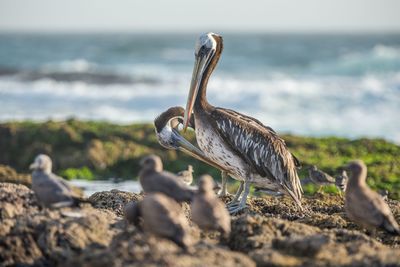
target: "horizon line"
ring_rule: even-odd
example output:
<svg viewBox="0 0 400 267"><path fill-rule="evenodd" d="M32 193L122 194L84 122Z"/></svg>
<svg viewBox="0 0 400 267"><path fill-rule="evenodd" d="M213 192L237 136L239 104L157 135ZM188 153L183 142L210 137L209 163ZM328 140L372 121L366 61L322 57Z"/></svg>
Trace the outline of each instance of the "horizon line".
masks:
<svg viewBox="0 0 400 267"><path fill-rule="evenodd" d="M60 30L52 29L0 29L0 34L77 34L148 34L193 34L201 32L207 32L212 30L196 29L179 29L173 30L168 29L164 30L154 29L146 29L142 30L132 29L103 29L105 30L97 29L58 29ZM349 29L342 30L337 29L323 30L298 30L280 29L274 30L252 29L240 29L236 30L230 29L214 29L211 31L220 33L222 32L226 34L290 34L297 35L295 34L304 35L327 35L346 34L355 35L372 34L376 35L393 34L400 34L400 29L373 30Z"/></svg>

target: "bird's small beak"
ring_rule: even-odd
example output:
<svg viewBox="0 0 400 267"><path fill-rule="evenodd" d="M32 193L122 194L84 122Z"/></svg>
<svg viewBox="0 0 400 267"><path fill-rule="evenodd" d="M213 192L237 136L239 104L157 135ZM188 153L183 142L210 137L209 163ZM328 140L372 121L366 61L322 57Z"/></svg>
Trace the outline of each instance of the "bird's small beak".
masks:
<svg viewBox="0 0 400 267"><path fill-rule="evenodd" d="M29 169L32 170L37 169L38 168L38 164L35 162L31 164L30 163Z"/></svg>
<svg viewBox="0 0 400 267"><path fill-rule="evenodd" d="M205 70L209 63L212 56L214 55L215 51L211 50L207 53L203 53L200 55L196 56L192 77L189 94L188 96L187 103L184 115L184 130L185 132L189 124L192 113L193 108L199 91L200 85L204 75Z"/></svg>

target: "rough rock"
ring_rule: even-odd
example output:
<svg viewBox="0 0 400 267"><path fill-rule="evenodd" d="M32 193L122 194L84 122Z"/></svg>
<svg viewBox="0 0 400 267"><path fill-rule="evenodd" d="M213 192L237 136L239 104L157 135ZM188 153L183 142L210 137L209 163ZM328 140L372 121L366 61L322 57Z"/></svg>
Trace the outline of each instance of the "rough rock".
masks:
<svg viewBox="0 0 400 267"><path fill-rule="evenodd" d="M50 266L57 265L63 262L70 257L74 257L87 247L106 247L111 241L118 229L114 229L113 225L117 217L111 212L94 209L89 205L81 207L81 209L73 209L67 208L56 210L42 209L38 206L33 192L23 185L9 184L5 183L0 185L0 208L1 212L0 235L0 261L4 266L19 265L27 265ZM14 209L10 209L11 205ZM12 212L6 210L13 210Z"/></svg>
<svg viewBox="0 0 400 267"><path fill-rule="evenodd" d="M108 249L104 250L101 249L94 252L86 253L82 253L80 257L70 260L66 266L78 266L82 265L87 266L153 266L224 266L255 266L254 262L246 255L236 252L231 251L226 248L201 242L194 246L190 252L185 252L170 241L145 234L132 227L128 227L125 231L116 236Z"/></svg>
<svg viewBox="0 0 400 267"><path fill-rule="evenodd" d="M375 239L345 217L342 198L336 196L320 195L305 198L304 202L308 210L304 213L299 212L290 200L285 198L260 197L248 199L248 210L232 218L232 233L228 239L222 239L218 233L201 231L190 222L191 233L197 242L189 251L184 251L172 242L144 233L135 227L127 224L121 216L124 205L130 201L139 201L142 195L115 190L95 193L90 198L94 207L86 204L77 209L64 208L57 210L42 209L37 203L33 193L27 186L3 183L0 188L0 266L22 265L27 266L256 266L400 266L400 238L390 236L379 230ZM400 209L398 201L388 201L398 221ZM189 205L185 203L183 207L186 216L190 221L190 212ZM229 201L229 196L223 200Z"/></svg>
<svg viewBox="0 0 400 267"><path fill-rule="evenodd" d="M269 218L258 215L243 215L233 220L231 237L226 243L231 249L248 253L251 258L256 261L257 266L398 266L400 263L400 249L386 246L372 238L358 231L342 229L326 229L322 230L317 227L295 222L274 218Z"/></svg>
<svg viewBox="0 0 400 267"><path fill-rule="evenodd" d="M123 211L124 207L128 202L142 200L142 195L114 189L110 191L106 191L96 192L88 198L95 208L103 209L107 209L113 212L117 215L123 217Z"/></svg>

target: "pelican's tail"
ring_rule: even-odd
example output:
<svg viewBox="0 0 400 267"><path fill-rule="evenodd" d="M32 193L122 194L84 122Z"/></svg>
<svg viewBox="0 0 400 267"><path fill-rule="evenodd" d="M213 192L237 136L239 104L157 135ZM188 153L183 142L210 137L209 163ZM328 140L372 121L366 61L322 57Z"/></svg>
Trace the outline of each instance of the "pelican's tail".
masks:
<svg viewBox="0 0 400 267"><path fill-rule="evenodd" d="M304 210L302 206L301 202L303 191L300 180L297 173L296 168L292 166L292 168L289 168L287 175L288 175L287 183L283 183L283 187L285 190L295 202L296 204L300 209L302 211Z"/></svg>
<svg viewBox="0 0 400 267"><path fill-rule="evenodd" d="M284 188L287 194L293 199L296 204L300 209L300 211L304 211L304 209L301 202L301 195L300 193L300 198L291 190L287 187L285 185Z"/></svg>

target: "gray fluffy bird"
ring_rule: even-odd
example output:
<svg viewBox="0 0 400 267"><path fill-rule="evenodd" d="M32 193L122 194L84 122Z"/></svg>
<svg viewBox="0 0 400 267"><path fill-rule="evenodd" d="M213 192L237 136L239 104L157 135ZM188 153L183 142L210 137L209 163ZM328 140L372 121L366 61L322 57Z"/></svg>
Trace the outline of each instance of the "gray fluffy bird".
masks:
<svg viewBox="0 0 400 267"><path fill-rule="evenodd" d="M388 205L377 192L371 190L366 183L367 173L367 167L362 161L359 160L348 163L347 170L351 173L345 193L345 208L347 216L352 220L368 230L375 230L375 228L380 228L392 234L400 235L400 229Z"/></svg>
<svg viewBox="0 0 400 267"><path fill-rule="evenodd" d="M193 197L194 191L191 189L174 174L163 170L163 166L161 158L155 155L150 155L141 160L141 164L142 168L139 174L139 180L144 192L147 193L162 193L174 199L179 202L190 201Z"/></svg>
<svg viewBox="0 0 400 267"><path fill-rule="evenodd" d="M320 186L319 191L323 185L335 184L335 179L331 176L318 169L315 165L314 165L309 168L309 177L311 181L315 184Z"/></svg>
<svg viewBox="0 0 400 267"><path fill-rule="evenodd" d="M230 234L231 228L231 221L229 213L226 207L222 201L218 199L213 190L214 184L213 178L208 175L204 175L200 177L199 184L199 190L194 197L192 203L191 202L192 219L201 229L206 230L215 230L220 232L226 237Z"/></svg>
<svg viewBox="0 0 400 267"><path fill-rule="evenodd" d="M187 220L179 204L171 198L159 193L153 193L145 196L143 200L139 202L130 202L125 207L125 217L128 222L133 223L137 226L140 226L140 217L143 222L141 227L145 231L161 237L169 239L174 242L179 246L186 249L192 244L192 240L189 234L189 229Z"/></svg>
<svg viewBox="0 0 400 267"><path fill-rule="evenodd" d="M32 175L32 189L34 192L40 203L47 207L59 208L69 206L75 206L82 202L89 202L83 199L75 193L72 188L65 180L58 176L52 173L52 161L50 157L44 154L40 154L35 158L34 162L29 166L33 170Z"/></svg>
<svg viewBox="0 0 400 267"><path fill-rule="evenodd" d="M186 170L181 171L177 173L177 175L185 184L190 185L192 184L193 180L193 169L192 165L188 165L188 169Z"/></svg>

